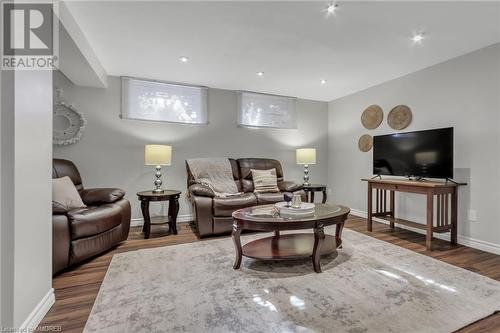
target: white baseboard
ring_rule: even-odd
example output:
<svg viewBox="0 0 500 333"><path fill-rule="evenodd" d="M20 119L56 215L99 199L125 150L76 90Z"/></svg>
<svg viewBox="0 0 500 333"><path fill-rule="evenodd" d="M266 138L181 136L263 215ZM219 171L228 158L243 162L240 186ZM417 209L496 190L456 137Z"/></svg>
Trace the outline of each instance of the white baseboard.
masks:
<svg viewBox="0 0 500 333"><path fill-rule="evenodd" d="M500 244L492 243L476 239L461 235L458 235L457 242L462 245L488 252L495 254L500 255ZM397 226L403 229L423 234L427 233L424 230L418 229L408 226L397 224ZM367 212L355 209L351 209L351 214L360 217L367 218ZM450 233L443 233L439 234L435 233L433 237L440 239L449 241L450 237ZM373 220L382 223L389 225L389 221L375 217L373 217Z"/></svg>
<svg viewBox="0 0 500 333"><path fill-rule="evenodd" d="M23 323L20 325L19 330L21 332L30 332L34 331L47 313L51 307L55 302L54 288L50 288L50 289L47 293L37 305Z"/></svg>
<svg viewBox="0 0 500 333"><path fill-rule="evenodd" d="M189 222L193 220L193 218L191 214L186 214L184 215L178 215L177 220L178 223L182 223ZM135 219L131 219L131 227L142 226L144 223L143 218L133 218Z"/></svg>

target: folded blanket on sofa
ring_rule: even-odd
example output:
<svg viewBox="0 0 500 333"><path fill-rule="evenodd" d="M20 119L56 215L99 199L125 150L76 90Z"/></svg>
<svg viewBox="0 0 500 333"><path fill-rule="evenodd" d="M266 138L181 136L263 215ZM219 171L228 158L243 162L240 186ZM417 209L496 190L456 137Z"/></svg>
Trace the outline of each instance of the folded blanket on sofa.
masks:
<svg viewBox="0 0 500 333"><path fill-rule="evenodd" d="M196 182L208 186L214 192L216 196L221 197L235 196L242 194L238 190L233 178L232 168L228 158L197 158L195 159L188 159L187 161L190 170Z"/></svg>

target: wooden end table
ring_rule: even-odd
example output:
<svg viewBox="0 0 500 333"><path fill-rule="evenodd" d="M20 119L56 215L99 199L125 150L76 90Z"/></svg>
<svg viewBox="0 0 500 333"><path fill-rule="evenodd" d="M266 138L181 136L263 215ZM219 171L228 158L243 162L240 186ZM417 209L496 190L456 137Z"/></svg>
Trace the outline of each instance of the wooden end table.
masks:
<svg viewBox="0 0 500 333"><path fill-rule="evenodd" d="M326 203L327 197L327 192L326 185L318 184L311 184L307 185L303 185L303 189L306 193L307 201L311 203L314 203L315 196L315 192L322 192L322 204Z"/></svg>
<svg viewBox="0 0 500 333"><path fill-rule="evenodd" d="M310 217L294 218L281 217L278 213L267 216L253 216L252 211L257 208L261 209L268 206L271 210L273 205L258 206L240 209L232 213L233 221L232 237L236 253L236 257L233 268L239 269L243 256L263 260L293 260L305 258L312 258L314 272L321 273L320 256L332 253L342 246L341 234L350 209L344 206L328 204L316 204L316 213ZM243 229L258 231L274 231L274 236L254 240L242 246L240 238ZM315 233L297 233L280 235L281 230L299 230L301 229L313 229ZM323 227L336 224L335 236L325 235Z"/></svg>
<svg viewBox="0 0 500 333"><path fill-rule="evenodd" d="M141 208L143 216L144 222L143 226L144 238L147 239L150 237L151 225L151 220L149 212L149 205L151 201L169 201L168 214L168 219L167 223L169 224L169 229L175 236L177 233L177 228L176 224L179 207L178 199L181 193L180 191L172 190L165 190L160 193L156 193L152 191L146 191L138 192L137 195L141 203Z"/></svg>

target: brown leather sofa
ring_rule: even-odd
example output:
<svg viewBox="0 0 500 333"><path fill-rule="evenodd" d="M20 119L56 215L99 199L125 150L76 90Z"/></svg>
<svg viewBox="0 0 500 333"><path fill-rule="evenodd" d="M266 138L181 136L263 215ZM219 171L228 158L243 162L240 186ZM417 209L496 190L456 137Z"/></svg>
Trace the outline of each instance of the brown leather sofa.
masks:
<svg viewBox="0 0 500 333"><path fill-rule="evenodd" d="M283 200L284 192L296 193L300 193L303 200L307 199L301 185L283 179L283 170L280 162L274 159L252 158L243 158L239 159L229 159L232 167L234 181L239 191L244 192L241 196L229 198L224 198L216 197L212 190L205 185L196 183L186 161L188 194L193 206L194 218L197 233L199 237L204 237L213 235L226 234L232 231L232 212L238 209L257 205L261 205L275 203ZM278 186L281 192L275 193L254 193L254 187L252 179L251 169L265 170L275 168L277 173Z"/></svg>
<svg viewBox="0 0 500 333"><path fill-rule="evenodd" d="M125 194L123 190L111 188L84 189L78 169L71 161L60 159L53 159L53 169L52 178L58 178L66 176L70 177L87 207L68 211L53 202L53 275L65 268L94 256L115 246L119 243L127 239L130 227L131 208L129 201L123 198Z"/></svg>

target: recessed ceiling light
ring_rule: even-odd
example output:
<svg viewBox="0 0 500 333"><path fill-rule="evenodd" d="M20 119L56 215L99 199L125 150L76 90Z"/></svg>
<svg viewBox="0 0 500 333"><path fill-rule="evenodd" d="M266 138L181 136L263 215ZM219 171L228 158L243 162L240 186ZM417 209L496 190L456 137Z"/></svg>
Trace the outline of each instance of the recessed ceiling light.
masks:
<svg viewBox="0 0 500 333"><path fill-rule="evenodd" d="M424 38L424 34L422 33L416 33L412 38L413 42L418 43L420 43Z"/></svg>
<svg viewBox="0 0 500 333"><path fill-rule="evenodd" d="M263 76L264 74L264 72L260 71L255 74L258 76Z"/></svg>
<svg viewBox="0 0 500 333"><path fill-rule="evenodd" d="M327 83L327 80L323 79L319 82L323 85Z"/></svg>
<svg viewBox="0 0 500 333"><path fill-rule="evenodd" d="M326 10L329 15L334 14L338 7L338 4L334 3L330 3L327 7Z"/></svg>
<svg viewBox="0 0 500 333"><path fill-rule="evenodd" d="M180 58L179 56L179 61L185 63L189 62L190 59L189 58L185 56L181 56Z"/></svg>

